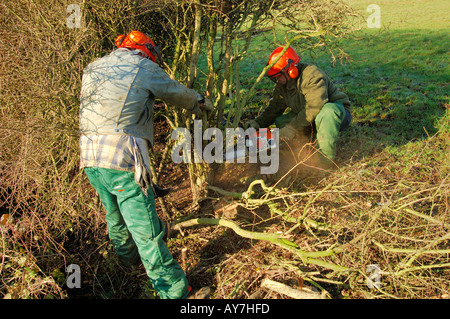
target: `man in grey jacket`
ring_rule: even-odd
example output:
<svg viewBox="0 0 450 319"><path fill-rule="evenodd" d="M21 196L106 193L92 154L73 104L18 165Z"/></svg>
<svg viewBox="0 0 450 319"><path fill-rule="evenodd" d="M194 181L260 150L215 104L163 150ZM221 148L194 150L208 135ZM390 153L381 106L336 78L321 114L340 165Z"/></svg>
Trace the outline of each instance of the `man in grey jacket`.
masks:
<svg viewBox="0 0 450 319"><path fill-rule="evenodd" d="M188 294L188 283L183 270L172 256L163 240L164 227L156 212L154 190L152 186L149 165L149 146L153 144L153 107L156 98L201 116L203 110L212 110L212 103L196 92L171 79L155 62L158 54L158 49L149 37L137 30L116 38L118 49L88 65L83 73L81 94L80 117L80 167L83 168L91 183L98 193L106 211L106 218L109 235L119 258L124 265L134 265L141 260L154 287L162 298L185 298Z"/></svg>

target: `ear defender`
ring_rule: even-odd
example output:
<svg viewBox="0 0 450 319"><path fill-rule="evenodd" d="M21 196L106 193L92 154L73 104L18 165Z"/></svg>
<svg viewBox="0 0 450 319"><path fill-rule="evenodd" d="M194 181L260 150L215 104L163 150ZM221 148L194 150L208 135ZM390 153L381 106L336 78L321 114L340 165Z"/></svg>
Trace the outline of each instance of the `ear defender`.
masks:
<svg viewBox="0 0 450 319"><path fill-rule="evenodd" d="M125 35L121 34L122 35L117 36L115 40L116 46L119 47L121 46L124 39L125 39Z"/></svg>
<svg viewBox="0 0 450 319"><path fill-rule="evenodd" d="M288 68L287 72L289 76L289 77L293 79L298 77L299 73L297 66L294 63L293 65L294 61L291 59L289 59L288 62L289 67Z"/></svg>
<svg viewBox="0 0 450 319"><path fill-rule="evenodd" d="M294 65L290 66L288 70L288 74L290 77L291 78L297 78L299 74L298 68Z"/></svg>

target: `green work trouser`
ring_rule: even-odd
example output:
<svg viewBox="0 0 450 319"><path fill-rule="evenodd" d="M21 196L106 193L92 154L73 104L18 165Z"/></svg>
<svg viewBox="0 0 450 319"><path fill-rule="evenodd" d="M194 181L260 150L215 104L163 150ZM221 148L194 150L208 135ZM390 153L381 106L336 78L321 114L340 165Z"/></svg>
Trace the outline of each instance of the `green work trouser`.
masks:
<svg viewBox="0 0 450 319"><path fill-rule="evenodd" d="M351 115L344 107L342 103L338 102L326 103L316 117L314 121L317 139L320 150L324 156L334 161L336 154L336 147L340 132L348 127L351 121ZM292 111L278 117L275 121L276 127L281 128L288 124L297 115Z"/></svg>
<svg viewBox="0 0 450 319"><path fill-rule="evenodd" d="M85 172L89 179L91 184L97 191L106 210L106 219L109 235L119 259L125 264L133 264L140 258L153 285L162 299L176 299L185 298L188 294L188 283L184 272L180 265L172 256L163 240L164 232L164 226L156 212L155 199L151 188L146 196L134 179L134 172L130 172L94 167L87 167Z"/></svg>

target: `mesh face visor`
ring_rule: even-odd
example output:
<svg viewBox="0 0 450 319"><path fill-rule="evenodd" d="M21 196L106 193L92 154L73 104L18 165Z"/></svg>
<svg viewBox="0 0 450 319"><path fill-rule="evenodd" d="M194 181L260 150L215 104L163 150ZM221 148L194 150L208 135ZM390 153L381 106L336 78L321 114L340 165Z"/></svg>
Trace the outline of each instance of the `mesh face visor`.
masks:
<svg viewBox="0 0 450 319"><path fill-rule="evenodd" d="M150 43L147 43L145 46L155 58L159 56L160 56L161 48L161 46L160 45L156 46L154 46Z"/></svg>

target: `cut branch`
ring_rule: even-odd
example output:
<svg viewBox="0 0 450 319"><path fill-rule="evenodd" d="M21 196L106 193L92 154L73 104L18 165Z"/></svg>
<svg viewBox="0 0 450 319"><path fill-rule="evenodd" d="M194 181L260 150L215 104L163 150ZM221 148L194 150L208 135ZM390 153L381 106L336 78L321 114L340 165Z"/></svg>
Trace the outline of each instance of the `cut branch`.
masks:
<svg viewBox="0 0 450 319"><path fill-rule="evenodd" d="M343 251L343 247L325 251L310 252L304 251L299 249L297 244L282 237L282 233L265 233L248 231L243 229L236 224L230 221L222 219L202 218L199 218L173 224L171 229L180 231L184 227L190 227L196 225L203 225L207 226L218 225L227 227L233 229L235 233L245 238L268 241L282 248L290 251L298 256L304 264L313 264L336 271L346 271L351 270L346 267L340 266L317 258L332 256Z"/></svg>
<svg viewBox="0 0 450 319"><path fill-rule="evenodd" d="M315 292L310 289L306 287L302 288L302 290L297 289L281 283L268 279L264 279L261 284L261 287L268 289L295 299L324 299L326 295Z"/></svg>

